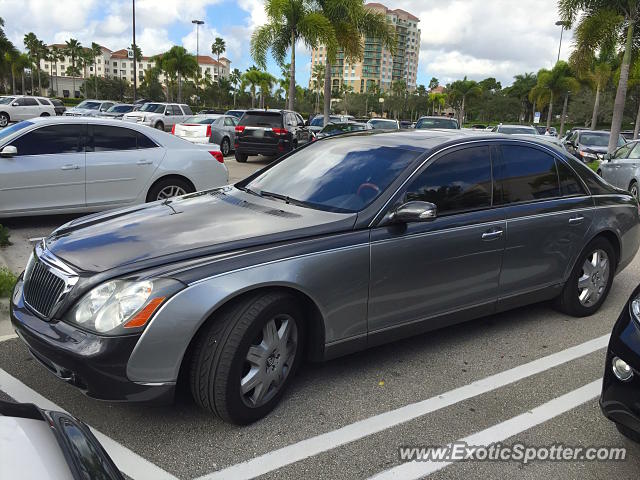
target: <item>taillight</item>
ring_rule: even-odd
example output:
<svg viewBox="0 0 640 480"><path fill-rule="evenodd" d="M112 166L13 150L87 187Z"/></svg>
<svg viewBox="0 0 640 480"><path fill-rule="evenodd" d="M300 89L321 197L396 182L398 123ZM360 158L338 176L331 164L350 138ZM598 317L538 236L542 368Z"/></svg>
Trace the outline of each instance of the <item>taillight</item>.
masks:
<svg viewBox="0 0 640 480"><path fill-rule="evenodd" d="M287 130L282 128L273 128L272 131L275 134L273 135L277 135L282 136L287 134Z"/></svg>
<svg viewBox="0 0 640 480"><path fill-rule="evenodd" d="M239 133L243 133L245 129L245 126L241 126L239 125L235 127L235 132Z"/></svg>
<svg viewBox="0 0 640 480"><path fill-rule="evenodd" d="M170 133L175 135L175 127L176 127L175 123L172 127L171 131L172 132Z"/></svg>
<svg viewBox="0 0 640 480"><path fill-rule="evenodd" d="M209 152L218 162L223 163L224 163L224 157L221 151L210 151Z"/></svg>
<svg viewBox="0 0 640 480"><path fill-rule="evenodd" d="M206 137L211 137L211 125L209 125L211 124L207 125L206 133Z"/></svg>

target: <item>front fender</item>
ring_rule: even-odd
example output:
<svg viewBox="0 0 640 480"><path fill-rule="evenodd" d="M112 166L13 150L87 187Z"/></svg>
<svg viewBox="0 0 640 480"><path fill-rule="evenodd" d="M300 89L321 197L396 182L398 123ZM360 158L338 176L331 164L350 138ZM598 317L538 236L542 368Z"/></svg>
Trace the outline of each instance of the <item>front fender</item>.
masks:
<svg viewBox="0 0 640 480"><path fill-rule="evenodd" d="M219 308L238 295L263 287L285 287L295 289L308 296L317 306L321 314L324 327L325 344L352 337L367 334L366 316L369 284L369 243L360 244L300 255L242 268L196 281L170 299L153 318L136 345L128 362L127 375L130 380L138 382L171 382L177 380L183 357L191 341L205 321L212 317Z"/></svg>

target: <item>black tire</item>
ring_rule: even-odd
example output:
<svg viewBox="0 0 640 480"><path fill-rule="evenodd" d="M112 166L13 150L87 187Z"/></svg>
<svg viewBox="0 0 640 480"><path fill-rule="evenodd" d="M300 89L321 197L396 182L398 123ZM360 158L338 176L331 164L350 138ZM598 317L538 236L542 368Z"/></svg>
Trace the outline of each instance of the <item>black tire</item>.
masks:
<svg viewBox="0 0 640 480"><path fill-rule="evenodd" d="M222 141L220 146L221 150L222 155L225 157L229 155L231 151L231 147L229 138L225 137Z"/></svg>
<svg viewBox="0 0 640 480"><path fill-rule="evenodd" d="M152 202L160 199L158 197L162 191L170 187L176 187L181 189L185 194L194 192L195 190L191 184L185 180L178 178L172 177L168 177L170 178L165 178L158 181L150 188L146 198L146 202Z"/></svg>
<svg viewBox="0 0 640 480"><path fill-rule="evenodd" d="M304 333L303 314L295 298L285 292L269 292L255 295L239 301L224 309L206 326L197 339L191 360L189 376L192 395L195 401L200 407L213 413L225 421L241 425L254 422L265 416L277 405L296 372L302 357ZM246 357L249 349L260 336L266 324L279 315L286 315L294 321L297 333L294 358L280 386L270 391L272 395L265 397L265 403L257 406L250 406L246 397L241 392L240 383L247 370Z"/></svg>
<svg viewBox="0 0 640 480"><path fill-rule="evenodd" d="M639 195L638 185L636 181L635 180L631 182L629 186L629 193L631 193L637 200L639 197L638 193Z"/></svg>
<svg viewBox="0 0 640 480"><path fill-rule="evenodd" d="M44 112L39 116L44 117L49 117L50 115L49 113L45 112Z"/></svg>
<svg viewBox="0 0 640 480"><path fill-rule="evenodd" d="M583 250L578 258L569 278L556 302L557 307L563 312L574 317L584 317L594 314L600 307L607 297L611 287L617 264L617 259L612 245L605 237L595 237ZM579 299L578 286L578 280L582 273L582 268L584 263L588 256L592 255L595 250L602 250L607 254L609 263L608 276L606 285L599 298L593 305L587 306L583 305Z"/></svg>
<svg viewBox="0 0 640 480"><path fill-rule="evenodd" d="M237 151L235 153L235 158L237 162L243 163L247 162L248 156L249 155L241 153Z"/></svg>
<svg viewBox="0 0 640 480"><path fill-rule="evenodd" d="M8 125L10 121L10 118L8 114L4 112L1 112L0 115L0 127L4 127Z"/></svg>
<svg viewBox="0 0 640 480"><path fill-rule="evenodd" d="M155 129L158 129L163 131L165 130L165 126L164 126L163 122L159 121L154 126Z"/></svg>
<svg viewBox="0 0 640 480"><path fill-rule="evenodd" d="M617 423L616 422L616 427L621 434L631 440L637 443L640 443L640 433L633 430L621 424Z"/></svg>

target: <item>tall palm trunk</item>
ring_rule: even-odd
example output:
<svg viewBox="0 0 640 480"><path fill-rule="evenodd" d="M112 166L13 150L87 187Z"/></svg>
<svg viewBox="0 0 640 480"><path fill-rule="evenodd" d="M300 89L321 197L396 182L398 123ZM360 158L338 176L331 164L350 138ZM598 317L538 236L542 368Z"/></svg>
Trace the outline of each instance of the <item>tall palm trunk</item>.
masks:
<svg viewBox="0 0 640 480"><path fill-rule="evenodd" d="M597 120L600 101L600 96L601 86L599 81L598 80L596 91L594 104L591 125L590 129L595 130L597 125Z"/></svg>
<svg viewBox="0 0 640 480"><path fill-rule="evenodd" d="M460 125L462 128L463 122L464 124L465 109L466 95L463 95L461 108L460 115Z"/></svg>
<svg viewBox="0 0 640 480"><path fill-rule="evenodd" d="M30 69L31 90L31 95L33 95L35 94L34 81L34 72L33 63L31 63L29 67Z"/></svg>
<svg viewBox="0 0 640 480"><path fill-rule="evenodd" d="M24 95L26 94L25 89L25 70L23 67L21 74L21 85L22 89L21 93Z"/></svg>
<svg viewBox="0 0 640 480"><path fill-rule="evenodd" d="M178 73L178 103L181 103L182 99L182 81L180 73Z"/></svg>
<svg viewBox="0 0 640 480"><path fill-rule="evenodd" d="M98 86L97 67L96 56L94 56L94 73L95 91L96 99L99 98L98 93Z"/></svg>
<svg viewBox="0 0 640 480"><path fill-rule="evenodd" d="M564 100L562 113L561 118L561 123L559 133L559 137L562 137L564 129L566 115L568 102L569 92L567 92L566 91Z"/></svg>
<svg viewBox="0 0 640 480"><path fill-rule="evenodd" d="M73 69L72 75L73 93L73 98L77 97L76 96L75 77L75 57L72 57L72 71Z"/></svg>
<svg viewBox="0 0 640 480"><path fill-rule="evenodd" d="M536 99L534 99L533 105L532 107L531 120L533 123L534 117L535 119L536 105Z"/></svg>
<svg viewBox="0 0 640 480"><path fill-rule="evenodd" d="M548 111L547 116L547 122L546 127L550 129L551 124L553 107L553 91L550 91L550 95Z"/></svg>
<svg viewBox="0 0 640 480"><path fill-rule="evenodd" d="M291 66L289 84L289 91L288 110L294 110L295 88L295 52L296 36L296 32L293 28L291 35Z"/></svg>
<svg viewBox="0 0 640 480"><path fill-rule="evenodd" d="M255 106L255 86L252 86L250 90L251 90L251 108L254 108Z"/></svg>
<svg viewBox="0 0 640 480"><path fill-rule="evenodd" d="M625 100L628 86L628 79L633 42L634 26L635 22L630 22L627 31L627 35L624 55L620 70L619 82L615 99L611 127L611 131L608 148L608 152L611 153L617 148L618 143L618 139L621 129L623 117Z"/></svg>
<svg viewBox="0 0 640 480"><path fill-rule="evenodd" d="M14 69L12 67L11 69L12 88L12 94L15 95L16 93L16 86Z"/></svg>
<svg viewBox="0 0 640 480"><path fill-rule="evenodd" d="M38 83L38 89L39 95L42 95L41 77L40 66L40 60L38 57L37 61L38 61L37 67Z"/></svg>
<svg viewBox="0 0 640 480"><path fill-rule="evenodd" d="M332 86L331 83L332 69L330 60L329 60L328 55L325 66L324 100L323 111L324 120L323 125L327 125L329 120L331 100L331 90Z"/></svg>

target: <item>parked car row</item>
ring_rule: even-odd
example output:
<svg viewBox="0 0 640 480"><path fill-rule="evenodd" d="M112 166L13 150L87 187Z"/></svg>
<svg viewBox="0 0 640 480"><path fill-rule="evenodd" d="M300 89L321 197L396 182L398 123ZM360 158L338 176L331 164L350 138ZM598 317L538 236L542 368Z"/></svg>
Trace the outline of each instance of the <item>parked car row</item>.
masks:
<svg viewBox="0 0 640 480"><path fill-rule="evenodd" d="M38 117L57 116L56 106L48 98L42 97L37 97L21 95L12 95L6 96L0 98L0 127L6 127L9 123L28 119Z"/></svg>

